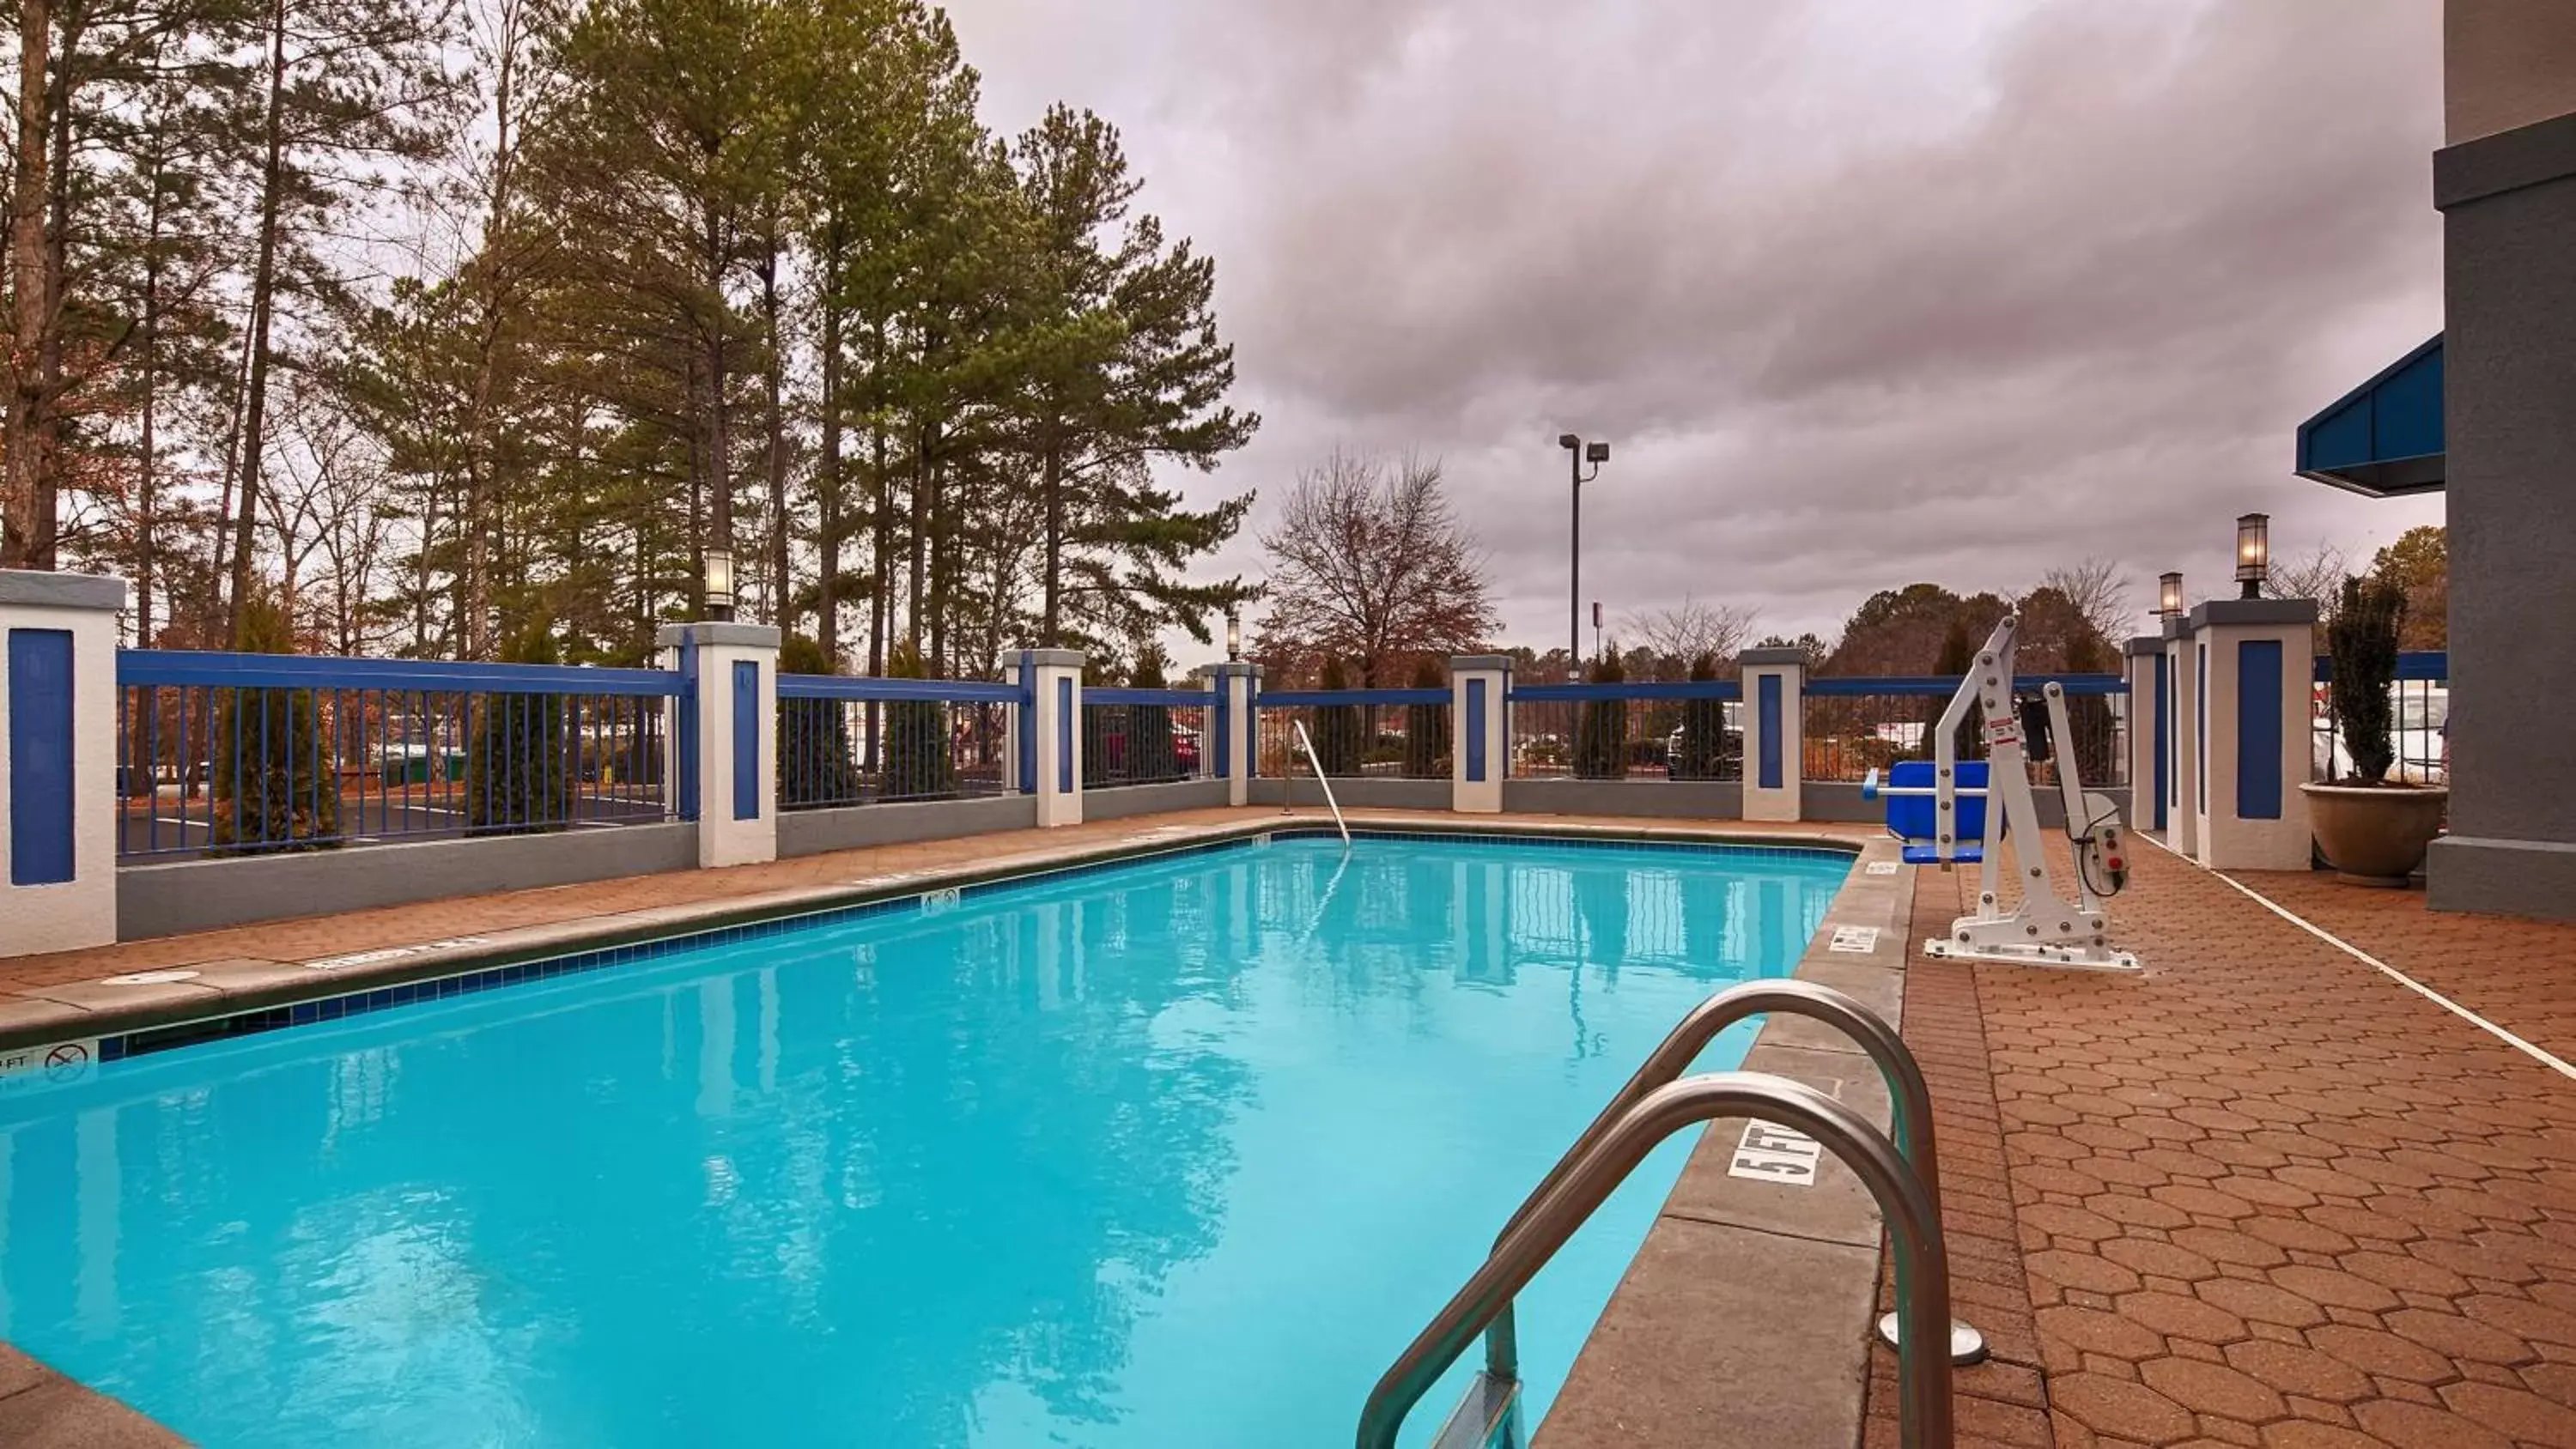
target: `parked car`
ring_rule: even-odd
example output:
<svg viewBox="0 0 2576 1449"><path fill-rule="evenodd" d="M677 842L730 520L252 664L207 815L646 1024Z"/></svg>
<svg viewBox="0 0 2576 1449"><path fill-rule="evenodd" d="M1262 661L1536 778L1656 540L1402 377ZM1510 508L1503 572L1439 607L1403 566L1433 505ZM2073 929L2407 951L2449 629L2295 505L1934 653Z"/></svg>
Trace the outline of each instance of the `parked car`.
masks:
<svg viewBox="0 0 2576 1449"><path fill-rule="evenodd" d="M2400 681L2393 688L2395 718L2392 739L2396 758L2390 770L2390 778L2425 784L2447 784L2448 749L2447 744L2448 688ZM2319 780L2341 780L2352 774L2352 764L2345 742L2336 732L2321 689L2312 716L2312 769Z"/></svg>
<svg viewBox="0 0 2576 1449"><path fill-rule="evenodd" d="M1743 742L1742 732L1734 729L1721 729L1719 739L1718 763L1720 777L1741 773ZM1683 759L1684 727L1677 726L1667 735L1664 746L1665 753L1663 763L1669 774L1674 764Z"/></svg>

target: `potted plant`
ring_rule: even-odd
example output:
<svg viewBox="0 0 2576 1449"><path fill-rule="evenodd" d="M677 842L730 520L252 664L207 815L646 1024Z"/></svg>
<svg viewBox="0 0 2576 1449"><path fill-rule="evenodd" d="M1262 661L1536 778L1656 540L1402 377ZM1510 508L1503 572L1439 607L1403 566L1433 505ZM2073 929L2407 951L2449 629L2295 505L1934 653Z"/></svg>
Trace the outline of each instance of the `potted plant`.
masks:
<svg viewBox="0 0 2576 1449"><path fill-rule="evenodd" d="M2406 600L2402 588L2390 580L2347 578L2327 632L2332 671L2331 707L2353 769L2345 780L2303 784L2317 846L2344 880L2357 884L2404 887L2439 831L2449 791L2443 787L2413 785L2385 778L2395 759L2393 689Z"/></svg>

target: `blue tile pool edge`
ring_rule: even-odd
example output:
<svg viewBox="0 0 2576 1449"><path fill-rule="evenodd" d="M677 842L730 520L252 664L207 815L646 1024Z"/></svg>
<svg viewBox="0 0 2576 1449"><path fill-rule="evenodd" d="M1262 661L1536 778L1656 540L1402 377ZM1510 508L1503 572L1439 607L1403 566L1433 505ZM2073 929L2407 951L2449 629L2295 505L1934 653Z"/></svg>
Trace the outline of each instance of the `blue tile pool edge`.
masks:
<svg viewBox="0 0 2576 1449"><path fill-rule="evenodd" d="M1038 881L1068 878L1158 860L1261 846L1277 839L1335 839L1336 830L1316 822L1238 827L1226 835L1169 844L1130 841L1098 854L980 874L971 870L904 881L838 904L784 903L742 919L673 928L662 934L436 975L193 1019L102 1033L95 1038L97 1060L103 1063L208 1042L349 1018L424 1001L441 1000L657 959L686 951L900 912L944 909L982 894ZM1753 858L1858 859L1862 846L1825 837L1791 846L1708 833L1607 830L1600 827L1422 828L1362 826L1349 830L1355 840L1510 843L1615 851L1720 854Z"/></svg>

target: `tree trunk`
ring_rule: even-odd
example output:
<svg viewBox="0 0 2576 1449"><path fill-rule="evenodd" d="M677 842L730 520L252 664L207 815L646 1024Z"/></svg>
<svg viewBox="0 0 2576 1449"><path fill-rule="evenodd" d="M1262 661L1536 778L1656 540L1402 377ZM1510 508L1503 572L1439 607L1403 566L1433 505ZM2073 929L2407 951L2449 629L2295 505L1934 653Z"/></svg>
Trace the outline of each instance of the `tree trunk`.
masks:
<svg viewBox="0 0 2576 1449"><path fill-rule="evenodd" d="M1062 488L1063 476L1061 446L1051 433L1042 456L1045 522L1041 645L1051 648L1061 647L1061 579L1064 527Z"/></svg>
<svg viewBox="0 0 2576 1449"><path fill-rule="evenodd" d="M251 296L252 320L249 369L243 406L241 482L231 564L229 632L236 648L243 642L244 601L250 589L253 534L264 443L265 399L283 188L283 83L287 22L287 0L272 0L269 86L265 113L260 232Z"/></svg>
<svg viewBox="0 0 2576 1449"><path fill-rule="evenodd" d="M21 56L10 251L14 308L7 419L0 431L0 453L5 453L5 486L0 493L0 567L35 568L48 547L49 523L39 510L45 464L40 451L47 403L42 394L40 353L51 309L46 287L45 206L48 190L47 75L52 18L49 0L21 0L19 35Z"/></svg>
<svg viewBox="0 0 2576 1449"><path fill-rule="evenodd" d="M712 205L705 211L705 282L715 311L706 321L706 359L708 391L708 421L705 469L710 502L707 547L720 548L733 555L734 536L729 455L727 392L727 365L723 289L725 265L721 216ZM735 582L737 600L740 592L738 576Z"/></svg>
<svg viewBox="0 0 2576 1449"><path fill-rule="evenodd" d="M794 630L796 614L792 598L791 534L786 493L788 468L784 438L783 377L783 343L778 275L781 248L774 224L764 233L761 269L762 303L768 348L764 377L766 412L764 420L768 493L770 509L769 548L773 587L773 623L784 633Z"/></svg>
<svg viewBox="0 0 2576 1449"><path fill-rule="evenodd" d="M828 233L823 260L821 354L821 457L819 463L817 640L824 654L839 668L838 577L842 564L842 437L841 368L842 306L838 295L841 273L841 252L837 221Z"/></svg>
<svg viewBox="0 0 2576 1449"><path fill-rule="evenodd" d="M135 546L136 572L136 646L147 649L154 647L154 591L156 579L157 511L156 447L157 403L157 338L159 315L160 252L163 197L156 164L148 181L152 189L148 212L140 348L142 395L140 401Z"/></svg>

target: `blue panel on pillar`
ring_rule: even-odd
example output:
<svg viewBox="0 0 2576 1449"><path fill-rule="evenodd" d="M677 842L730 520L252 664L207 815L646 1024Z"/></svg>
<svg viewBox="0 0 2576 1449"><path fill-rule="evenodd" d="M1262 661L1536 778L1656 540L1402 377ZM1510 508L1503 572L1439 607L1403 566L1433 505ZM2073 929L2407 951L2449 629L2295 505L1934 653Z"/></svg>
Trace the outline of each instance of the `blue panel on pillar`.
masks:
<svg viewBox="0 0 2576 1449"><path fill-rule="evenodd" d="M2283 791L2283 648L2279 640L2249 640L2239 642L2237 669L2237 735L2236 814L2241 819L2281 819Z"/></svg>
<svg viewBox="0 0 2576 1449"><path fill-rule="evenodd" d="M73 881L75 861L74 720L74 636L66 630L16 629L8 632L7 653L11 884L20 887Z"/></svg>
<svg viewBox="0 0 2576 1449"><path fill-rule="evenodd" d="M671 707L677 719L673 731L674 748L679 776L677 794L680 819L693 822L699 819L699 782L698 653L693 643L682 643L677 647L678 671L682 677L681 691Z"/></svg>
<svg viewBox="0 0 2576 1449"><path fill-rule="evenodd" d="M1019 760L1018 765L1019 790L1023 794L1035 794L1037 790L1037 748L1036 729L1037 717L1035 688L1036 668L1034 664L1024 659L1020 666L1019 677L1022 694L1020 709L1020 726L1017 732Z"/></svg>
<svg viewBox="0 0 2576 1449"><path fill-rule="evenodd" d="M1057 696L1058 792L1071 795L1075 789L1075 723L1078 712L1073 700L1073 680L1069 676L1059 678Z"/></svg>
<svg viewBox="0 0 2576 1449"><path fill-rule="evenodd" d="M1480 677L1466 680L1466 739L1465 771L1468 782L1483 783L1487 777L1486 743L1487 731L1487 701L1486 681Z"/></svg>
<svg viewBox="0 0 2576 1449"><path fill-rule="evenodd" d="M1758 770L1758 787L1764 789L1782 788L1781 726L1782 712L1781 675L1766 673L1758 678L1757 726L1761 737Z"/></svg>
<svg viewBox="0 0 2576 1449"><path fill-rule="evenodd" d="M1202 749L1213 752L1214 775L1219 778L1230 778L1233 737L1230 703L1232 691L1230 681L1221 676L1214 681L1216 688L1212 711L1214 726L1209 738L1202 743Z"/></svg>
<svg viewBox="0 0 2576 1449"><path fill-rule="evenodd" d="M2204 643L2196 646L2196 671L2195 694L2196 716L2195 750L2197 795L2197 808L2204 813L2208 807L2208 779L2210 773L2208 751L2208 646Z"/></svg>
<svg viewBox="0 0 2576 1449"><path fill-rule="evenodd" d="M2153 827L2160 830L2166 827L2172 743L2170 729L2170 665L2166 656L2159 654L2154 658L2155 715L2153 733L2154 806Z"/></svg>
<svg viewBox="0 0 2576 1449"><path fill-rule="evenodd" d="M761 751L759 666L755 661L735 661L732 672L733 819L750 820L759 819L761 799Z"/></svg>

